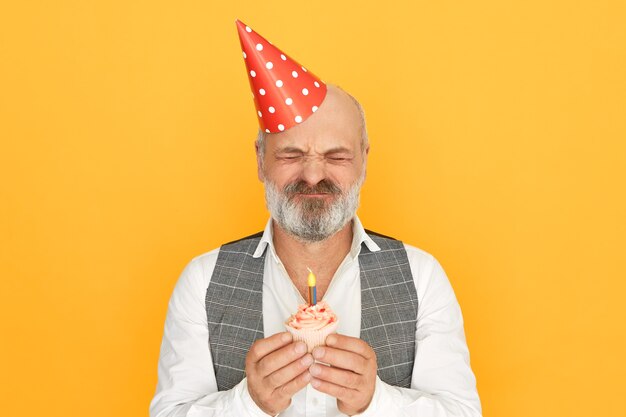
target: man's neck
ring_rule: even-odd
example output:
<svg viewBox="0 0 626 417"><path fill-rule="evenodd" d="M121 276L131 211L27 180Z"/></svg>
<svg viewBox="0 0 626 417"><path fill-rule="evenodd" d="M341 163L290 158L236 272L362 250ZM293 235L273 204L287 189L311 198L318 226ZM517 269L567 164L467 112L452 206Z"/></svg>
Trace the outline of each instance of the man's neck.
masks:
<svg viewBox="0 0 626 417"><path fill-rule="evenodd" d="M276 252L297 288L301 277L303 282L308 273L307 267L311 268L318 278L318 286L323 286L325 290L335 272L351 248L353 236L353 220L349 222L339 231L327 239L319 242L305 243L298 240L283 230L273 219L272 222L273 241Z"/></svg>

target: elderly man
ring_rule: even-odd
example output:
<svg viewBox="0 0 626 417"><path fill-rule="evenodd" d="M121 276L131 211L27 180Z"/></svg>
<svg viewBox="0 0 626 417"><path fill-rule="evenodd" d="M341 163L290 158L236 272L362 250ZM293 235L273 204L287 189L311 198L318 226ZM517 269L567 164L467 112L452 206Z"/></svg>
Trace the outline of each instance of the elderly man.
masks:
<svg viewBox="0 0 626 417"><path fill-rule="evenodd" d="M256 144L258 176L265 187L267 206L271 215L264 231L194 258L183 271L170 301L159 363L159 384L150 409L151 417L180 416L410 416L480 416L481 410L465 340L461 311L443 269L429 253L364 229L356 214L360 190L365 178L369 148L363 112L357 101L338 87L327 85L321 102L305 119L275 133L260 130ZM282 324L307 297L306 268L316 271L318 297L332 306L340 320L337 333L327 337L325 346L317 347L309 354L303 342L294 342Z"/></svg>

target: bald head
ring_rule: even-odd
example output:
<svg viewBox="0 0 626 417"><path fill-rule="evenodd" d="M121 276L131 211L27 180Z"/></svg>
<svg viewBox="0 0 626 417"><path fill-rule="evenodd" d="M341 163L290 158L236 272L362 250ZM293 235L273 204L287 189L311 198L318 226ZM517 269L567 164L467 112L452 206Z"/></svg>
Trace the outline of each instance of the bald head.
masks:
<svg viewBox="0 0 626 417"><path fill-rule="evenodd" d="M345 125L346 128L355 127L358 129L360 138L361 151L365 151L369 146L367 130L364 111L359 102L351 95L339 87L331 84L327 84L327 95L317 111L302 123L291 128L284 132L273 134L268 134L259 128L256 144L261 160L264 155L266 138L270 135L301 134L306 134L309 129L317 129L331 123Z"/></svg>

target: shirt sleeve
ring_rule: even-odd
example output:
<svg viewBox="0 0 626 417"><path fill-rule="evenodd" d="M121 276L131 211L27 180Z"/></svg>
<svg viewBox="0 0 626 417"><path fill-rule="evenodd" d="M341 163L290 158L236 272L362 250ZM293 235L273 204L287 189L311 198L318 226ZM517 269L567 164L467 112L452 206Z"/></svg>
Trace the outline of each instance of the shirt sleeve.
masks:
<svg viewBox="0 0 626 417"><path fill-rule="evenodd" d="M150 405L150 417L228 417L268 417L251 398L247 389L247 382L245 378L237 385L230 390L218 392L209 345L209 338L205 304L205 294L217 257L218 249L193 260L184 269L176 285L169 301L158 365L158 382L155 395Z"/></svg>
<svg viewBox="0 0 626 417"><path fill-rule="evenodd" d="M464 332L461 310L445 272L437 260L431 256L408 246L407 251L416 285L418 297L418 310L416 332L416 352L412 376L411 389L392 386L377 378L374 396L369 406L359 417L371 417L381 415L394 416L445 417L478 417L482 415L480 402L476 388L476 381L470 366L469 355Z"/></svg>

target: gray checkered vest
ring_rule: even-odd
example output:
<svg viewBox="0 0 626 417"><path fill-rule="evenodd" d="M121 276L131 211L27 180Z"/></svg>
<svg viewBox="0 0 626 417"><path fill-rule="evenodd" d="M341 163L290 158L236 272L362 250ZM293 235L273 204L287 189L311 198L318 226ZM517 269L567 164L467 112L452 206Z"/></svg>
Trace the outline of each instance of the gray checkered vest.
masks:
<svg viewBox="0 0 626 417"><path fill-rule="evenodd" d="M415 351L415 337L418 302L417 295L406 252L400 241L367 231L368 235L379 245L381 251L371 252L363 243L359 257L361 288L361 324L360 337L372 347L377 356L378 376L388 384L403 387L410 387ZM245 357L253 342L264 337L262 307L262 296L264 255L258 258L252 256L261 238L262 232L243 239L223 245L220 249L213 274L206 292L205 302L209 329L209 343L219 391L231 389L245 377Z"/></svg>

